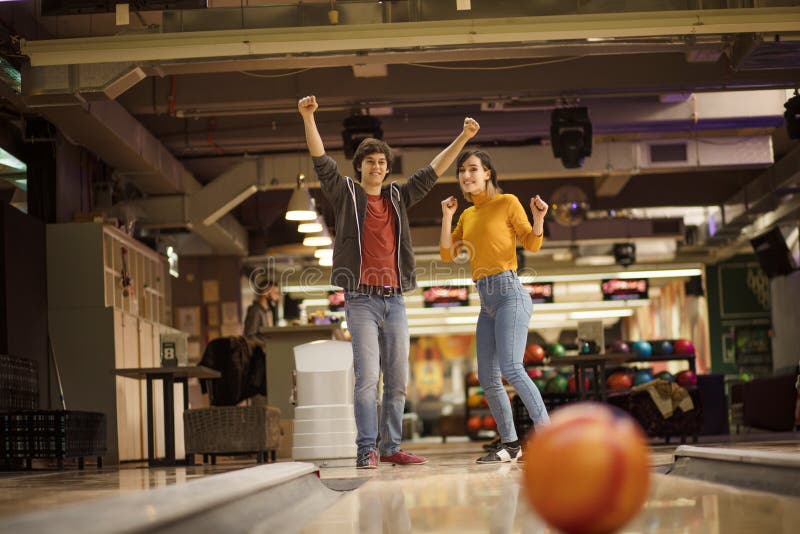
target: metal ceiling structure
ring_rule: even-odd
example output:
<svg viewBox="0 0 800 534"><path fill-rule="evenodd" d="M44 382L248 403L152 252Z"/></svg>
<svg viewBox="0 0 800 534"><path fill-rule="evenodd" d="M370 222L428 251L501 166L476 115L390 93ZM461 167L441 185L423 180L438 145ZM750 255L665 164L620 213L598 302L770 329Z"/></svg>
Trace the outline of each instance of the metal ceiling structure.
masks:
<svg viewBox="0 0 800 534"><path fill-rule="evenodd" d="M258 256L271 251L286 251L295 233L281 218L297 173L312 175L296 106L297 98L316 93L321 104L317 119L327 148L347 171L349 164L340 153L342 120L356 112L379 116L387 141L401 153L404 174L424 164L457 133L464 116L475 116L483 125L475 142L492 152L506 190L523 198L538 193L546 197L563 185L575 185L586 193L592 210L619 213L634 208L660 206L723 206L722 232L690 243L671 232L669 239L681 242L675 261L690 257L713 261L743 248L747 235L767 225L797 219L798 148L783 133L782 105L800 79L800 1L712 1L646 0L620 3L599 0L519 2L473 0L471 11L456 11L456 1L412 0L393 2L337 2L339 25L328 24L329 2L230 8L140 12L126 27L115 26L113 14L36 15L38 26L53 37L22 40L19 51L29 59L22 76L24 104L56 125L68 138L92 151L135 184L145 198L134 202L145 226L189 231L206 242L210 253ZM551 109L578 102L588 107L595 134L595 150L582 169L564 169L549 151ZM440 199L456 192L452 171L410 215L421 251L430 246L428 228L438 225ZM552 239L552 248L626 238L627 229L590 220L566 239ZM648 155L656 144L682 145L687 155L683 161L655 162ZM318 191L313 192L329 225L335 216Z"/></svg>

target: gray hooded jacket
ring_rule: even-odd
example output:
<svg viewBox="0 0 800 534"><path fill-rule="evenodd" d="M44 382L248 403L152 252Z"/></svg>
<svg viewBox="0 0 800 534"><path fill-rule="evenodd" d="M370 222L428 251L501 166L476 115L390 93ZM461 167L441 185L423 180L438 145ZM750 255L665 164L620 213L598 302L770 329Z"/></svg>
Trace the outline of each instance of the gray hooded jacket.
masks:
<svg viewBox="0 0 800 534"><path fill-rule="evenodd" d="M349 177L340 175L336 161L326 154L319 157L313 157L314 166L324 194L334 208L336 216L335 235L331 284L347 290L354 290L360 285L363 234L368 198L361 185ZM421 200L432 188L438 177L432 167L428 165L414 173L405 184L399 185L395 182L383 186L380 194L389 200L394 208L397 232L397 269L402 293L416 289L415 262L410 235L407 209Z"/></svg>

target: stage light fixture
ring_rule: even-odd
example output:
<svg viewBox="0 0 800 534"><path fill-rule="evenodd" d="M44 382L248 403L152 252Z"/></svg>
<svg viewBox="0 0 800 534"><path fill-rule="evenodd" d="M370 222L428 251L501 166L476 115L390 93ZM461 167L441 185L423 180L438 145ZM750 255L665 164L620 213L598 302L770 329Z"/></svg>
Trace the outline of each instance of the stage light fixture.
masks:
<svg viewBox="0 0 800 534"><path fill-rule="evenodd" d="M636 262L636 247L634 243L618 243L613 245L613 252L616 263L626 267Z"/></svg>
<svg viewBox="0 0 800 534"><path fill-rule="evenodd" d="M348 159L352 159L357 148L362 141L368 138L383 139L383 131L381 127L381 121L376 117L368 115L354 115L344 119L342 135L344 155Z"/></svg>
<svg viewBox="0 0 800 534"><path fill-rule="evenodd" d="M564 168L578 168L583 166L585 157L591 156L592 150L592 127L586 107L555 108L551 115L551 144L554 157L561 159Z"/></svg>

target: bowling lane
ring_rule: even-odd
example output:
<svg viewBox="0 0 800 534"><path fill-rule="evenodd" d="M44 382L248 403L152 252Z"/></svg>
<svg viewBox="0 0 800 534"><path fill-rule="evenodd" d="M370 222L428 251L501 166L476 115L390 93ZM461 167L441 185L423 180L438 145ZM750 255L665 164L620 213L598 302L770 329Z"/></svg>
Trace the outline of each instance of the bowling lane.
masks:
<svg viewBox="0 0 800 534"><path fill-rule="evenodd" d="M510 464L497 466L466 465L414 471L415 468L380 468L380 474L343 498L305 528L304 532L348 533L353 532L554 532L528 506L520 484L521 467ZM800 521L800 499L744 490L654 473L648 499L640 512L622 531L629 533L636 532L771 533L797 532Z"/></svg>

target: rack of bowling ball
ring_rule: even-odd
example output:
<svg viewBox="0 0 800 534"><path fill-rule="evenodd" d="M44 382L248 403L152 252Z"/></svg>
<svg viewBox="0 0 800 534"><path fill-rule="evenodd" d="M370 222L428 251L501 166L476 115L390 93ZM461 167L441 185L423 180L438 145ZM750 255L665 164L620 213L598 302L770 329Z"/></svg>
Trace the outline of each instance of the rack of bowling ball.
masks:
<svg viewBox="0 0 800 534"><path fill-rule="evenodd" d="M622 354L630 355L617 366L607 369L603 378L609 396L629 393L632 387L658 379L674 382L685 388L692 388L697 385L694 348L691 341L684 339L662 340L616 341L606 347L606 354ZM588 344L566 345L555 343L543 347L537 344L531 344L526 347L523 363L528 374L541 393L546 407L550 411L562 405L579 400L570 356L592 353L587 351ZM466 406L465 410L466 434L474 440L492 437L497 429L476 373L472 371L465 376ZM654 373L647 363L685 360L690 368L674 375L667 371ZM592 392L590 379L585 376L584 391ZM502 379L510 398L514 396L514 390Z"/></svg>

